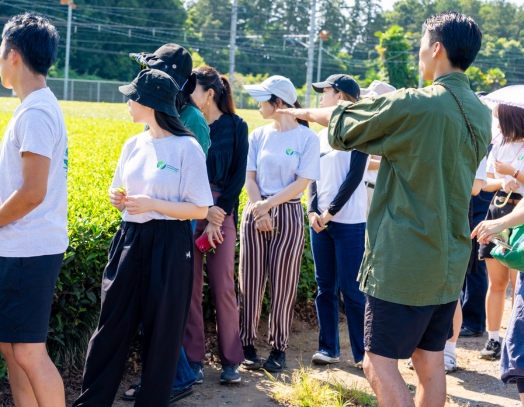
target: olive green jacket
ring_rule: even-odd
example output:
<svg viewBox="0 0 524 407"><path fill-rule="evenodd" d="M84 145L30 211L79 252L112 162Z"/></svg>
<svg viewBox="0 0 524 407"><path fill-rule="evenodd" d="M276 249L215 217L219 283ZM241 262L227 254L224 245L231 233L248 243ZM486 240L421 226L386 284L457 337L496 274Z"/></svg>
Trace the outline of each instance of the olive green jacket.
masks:
<svg viewBox="0 0 524 407"><path fill-rule="evenodd" d="M369 214L366 235L366 250L358 278L361 290L367 294L382 300L413 306L435 305L448 303L458 299L463 284L471 247L468 211L475 174L491 140L491 112L470 89L467 75L460 73L453 73L436 79L450 87L462 102L478 143L478 156L460 108L453 97L442 85L432 85L422 89L403 89L357 103L341 102L331 117L329 128L329 141L332 147L339 150L356 150L383 157Z"/></svg>

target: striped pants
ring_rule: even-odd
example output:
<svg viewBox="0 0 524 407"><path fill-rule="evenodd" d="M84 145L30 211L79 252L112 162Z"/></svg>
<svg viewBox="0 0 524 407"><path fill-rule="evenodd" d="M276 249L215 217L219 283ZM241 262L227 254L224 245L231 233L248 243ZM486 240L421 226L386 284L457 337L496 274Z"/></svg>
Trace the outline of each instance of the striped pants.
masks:
<svg viewBox="0 0 524 407"><path fill-rule="evenodd" d="M296 298L301 262L305 239L303 208L300 199L296 198L271 209L270 214L272 219L274 230L270 232L262 232L257 229L253 213L253 204L248 201L242 215L240 234L239 296L240 318L240 336L243 346L254 345L257 335L264 294L268 277L270 282L271 304L269 322L269 335L268 342L272 347L282 351L287 349Z"/></svg>

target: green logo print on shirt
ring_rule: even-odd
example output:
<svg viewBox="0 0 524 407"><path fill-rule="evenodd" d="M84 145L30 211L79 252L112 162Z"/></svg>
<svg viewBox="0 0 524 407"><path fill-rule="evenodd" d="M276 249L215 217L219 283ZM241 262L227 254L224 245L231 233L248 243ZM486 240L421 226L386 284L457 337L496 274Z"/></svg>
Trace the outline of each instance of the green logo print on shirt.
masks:
<svg viewBox="0 0 524 407"><path fill-rule="evenodd" d="M172 172L176 174L177 173L180 171L176 168L170 165L169 165L162 161L159 161L157 164L157 168L161 170L167 169L167 170Z"/></svg>
<svg viewBox="0 0 524 407"><path fill-rule="evenodd" d="M290 156L295 155L298 157L301 157L302 155L302 153L295 151L294 151L291 149L287 149L286 152L286 154Z"/></svg>

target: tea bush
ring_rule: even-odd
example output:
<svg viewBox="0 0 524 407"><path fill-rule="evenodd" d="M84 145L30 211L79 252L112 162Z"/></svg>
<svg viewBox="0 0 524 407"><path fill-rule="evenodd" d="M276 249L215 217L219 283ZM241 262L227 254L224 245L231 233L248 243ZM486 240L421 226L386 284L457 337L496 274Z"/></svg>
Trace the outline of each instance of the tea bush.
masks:
<svg viewBox="0 0 524 407"><path fill-rule="evenodd" d="M48 338L49 351L55 363L63 369L82 368L89 339L97 323L100 306L101 277L106 263L110 242L120 223L120 213L109 205L107 193L123 145L126 139L140 132L143 127L134 124L130 121L126 106L122 104L103 104L72 102L61 102L69 135L69 210L68 215L70 244L66 254L55 292ZM313 262L309 238L309 230L306 228L306 243L303 258L297 300L311 300L316 292ZM18 103L16 99L0 97L0 139ZM264 124L257 111L238 111L240 115L249 123L250 130ZM205 285L203 296L205 315L209 317L215 312L208 285ZM5 375L5 368L0 360L0 378ZM246 200L245 191L241 198L241 212ZM239 247L237 241L237 265Z"/></svg>

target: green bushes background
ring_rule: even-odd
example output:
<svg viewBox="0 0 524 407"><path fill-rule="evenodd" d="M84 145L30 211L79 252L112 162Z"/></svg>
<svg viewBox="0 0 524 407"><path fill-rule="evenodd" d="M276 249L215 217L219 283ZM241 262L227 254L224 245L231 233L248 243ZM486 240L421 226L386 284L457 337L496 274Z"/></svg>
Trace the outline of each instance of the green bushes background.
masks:
<svg viewBox="0 0 524 407"><path fill-rule="evenodd" d="M131 122L125 105L61 102L69 135L69 173L68 177L69 199L69 236L70 242L58 281L53 302L48 338L48 348L53 361L62 369L82 369L89 339L97 324L100 305L100 290L102 273L107 261L108 249L112 238L120 223L120 213L109 205L107 194L120 153L125 140L141 131L142 127ZM313 262L309 239L309 230L306 228L306 240L298 292L298 301L311 300L316 292ZM17 99L0 98L0 140L11 116L19 103ZM247 121L251 129L264 124L257 111L239 111L239 115ZM214 314L214 305L206 283L203 294L204 315L208 318ZM0 359L0 379L6 376L6 369ZM241 197L241 211L247 198L244 192ZM237 241L237 266L238 262L239 245ZM268 297L265 301L267 311Z"/></svg>

